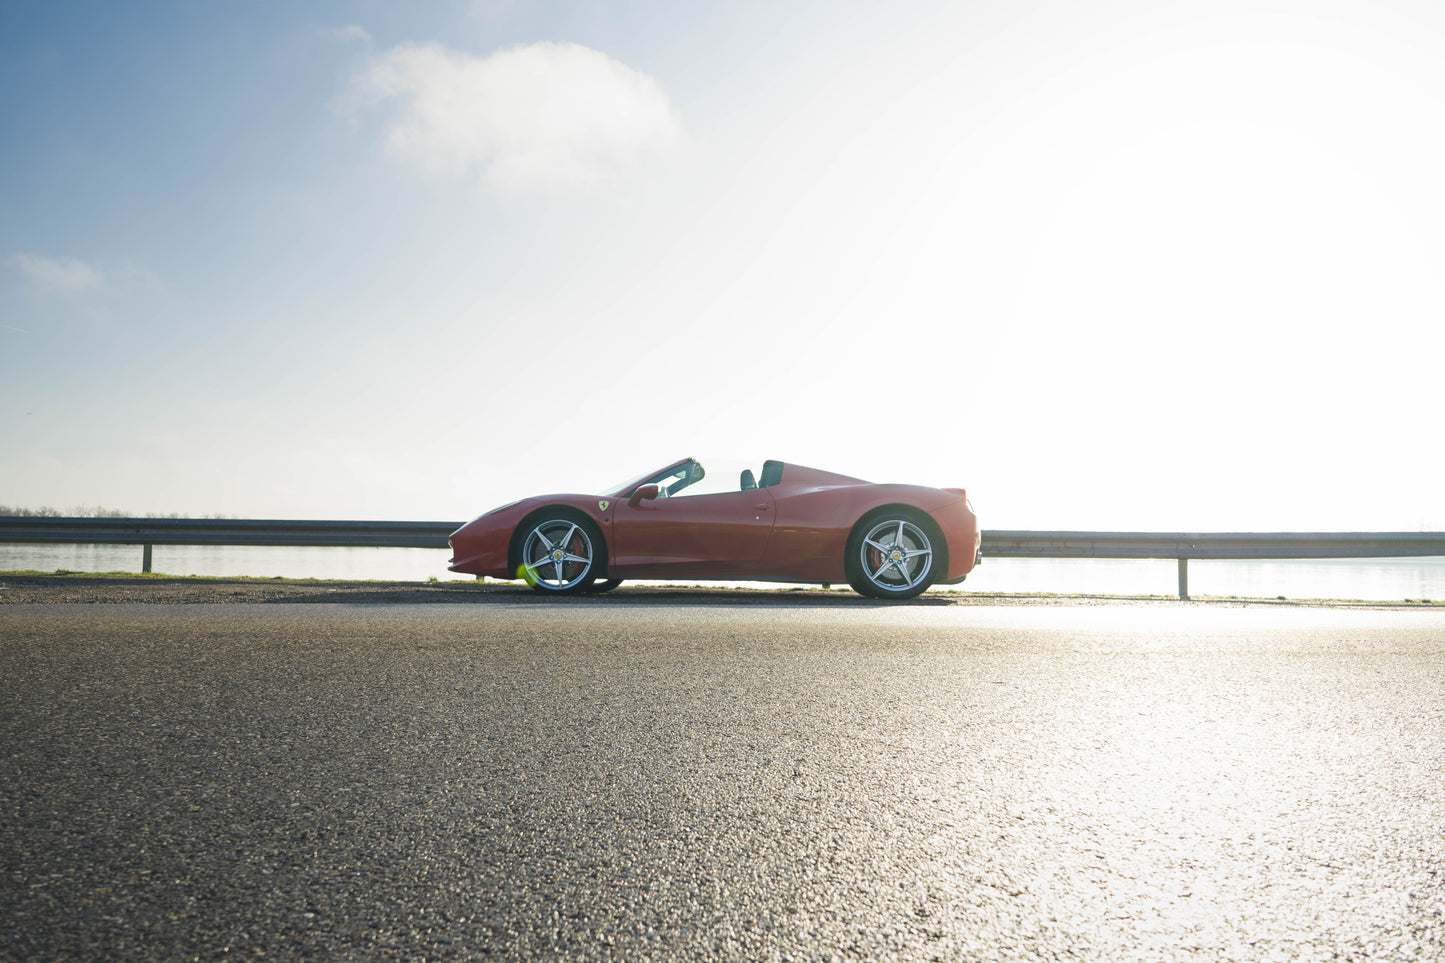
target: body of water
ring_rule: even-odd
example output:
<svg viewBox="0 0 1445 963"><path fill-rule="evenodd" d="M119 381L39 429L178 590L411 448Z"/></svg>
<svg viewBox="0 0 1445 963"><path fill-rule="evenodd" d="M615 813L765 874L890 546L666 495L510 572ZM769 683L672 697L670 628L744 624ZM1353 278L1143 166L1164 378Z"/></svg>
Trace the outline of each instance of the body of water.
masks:
<svg viewBox="0 0 1445 963"><path fill-rule="evenodd" d="M1445 600L1445 557L1400 559L1344 559L1272 561L1191 560L1188 570L1190 596L1309 599L1322 598L1390 601L1409 599ZM152 567L157 574L424 581L428 578L470 580L447 570L447 549L212 547L155 545ZM986 593L1064 593L1138 595L1173 595L1177 593L1177 563L1172 560L1062 559L987 558L957 590ZM141 546L0 544L0 571L139 572L142 558Z"/></svg>

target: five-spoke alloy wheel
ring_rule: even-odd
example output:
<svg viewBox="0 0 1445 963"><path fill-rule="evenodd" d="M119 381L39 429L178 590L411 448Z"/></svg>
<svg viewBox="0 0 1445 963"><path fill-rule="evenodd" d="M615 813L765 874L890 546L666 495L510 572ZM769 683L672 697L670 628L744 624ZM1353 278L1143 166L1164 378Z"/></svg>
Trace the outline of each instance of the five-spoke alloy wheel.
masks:
<svg viewBox="0 0 1445 963"><path fill-rule="evenodd" d="M605 548L600 534L591 523L584 518L559 513L538 518L526 523L519 551L518 576L538 591L562 594L583 591L592 585L605 563Z"/></svg>
<svg viewBox="0 0 1445 963"><path fill-rule="evenodd" d="M909 599L921 594L936 580L941 558L942 540L933 524L919 513L902 508L879 512L864 518L855 528L848 541L846 565L850 585L860 594L880 599Z"/></svg>

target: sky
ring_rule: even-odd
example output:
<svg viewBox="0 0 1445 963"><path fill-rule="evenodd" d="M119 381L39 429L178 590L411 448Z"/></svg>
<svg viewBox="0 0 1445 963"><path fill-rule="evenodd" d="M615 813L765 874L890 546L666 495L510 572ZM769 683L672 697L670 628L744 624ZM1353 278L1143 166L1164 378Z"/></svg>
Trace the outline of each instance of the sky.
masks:
<svg viewBox="0 0 1445 963"><path fill-rule="evenodd" d="M13 2L0 7L0 504L264 518L464 520L521 495L593 490L688 455L790 461L874 480L967 488L985 529L1164 531L1445 530L1442 364L1445 342L1445 6L1397 0L724 2L460 0L207 3L135 2Z"/></svg>

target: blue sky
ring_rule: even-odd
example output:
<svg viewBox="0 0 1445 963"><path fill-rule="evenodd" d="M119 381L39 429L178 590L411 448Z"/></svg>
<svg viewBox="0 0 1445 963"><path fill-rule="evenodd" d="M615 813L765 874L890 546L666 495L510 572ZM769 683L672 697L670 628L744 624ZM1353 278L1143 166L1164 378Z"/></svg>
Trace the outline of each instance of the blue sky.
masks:
<svg viewBox="0 0 1445 963"><path fill-rule="evenodd" d="M0 17L0 504L285 517L464 518L523 493L593 487L685 454L782 458L871 478L968 487L986 527L1241 530L1445 528L1439 382L1445 257L1445 13L1414 3L530 3L7 4Z"/></svg>

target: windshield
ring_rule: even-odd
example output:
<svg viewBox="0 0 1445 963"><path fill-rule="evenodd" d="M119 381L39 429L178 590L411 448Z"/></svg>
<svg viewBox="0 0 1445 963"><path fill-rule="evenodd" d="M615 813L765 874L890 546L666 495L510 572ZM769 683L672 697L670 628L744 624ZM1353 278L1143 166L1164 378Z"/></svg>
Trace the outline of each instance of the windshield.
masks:
<svg viewBox="0 0 1445 963"><path fill-rule="evenodd" d="M776 483L781 474L782 466L779 462L750 462L738 459L710 458L703 460L690 458L678 461L664 469L650 473L608 490L614 496L624 496L644 484L656 484L659 488L659 497L677 497L729 493L764 487Z"/></svg>
<svg viewBox="0 0 1445 963"><path fill-rule="evenodd" d="M645 474L631 478L625 482L602 489L603 494L618 497L629 494L634 489L643 484L648 483L691 461L693 459L682 459L669 465L666 469L649 471Z"/></svg>

